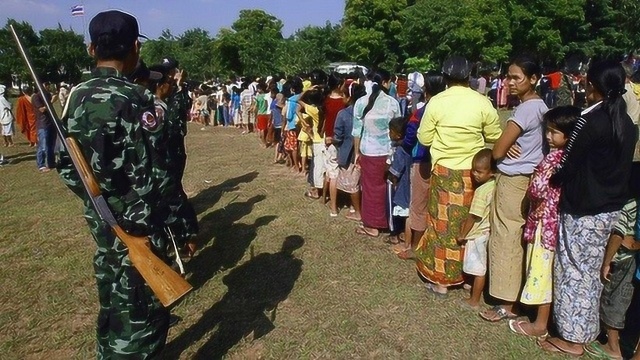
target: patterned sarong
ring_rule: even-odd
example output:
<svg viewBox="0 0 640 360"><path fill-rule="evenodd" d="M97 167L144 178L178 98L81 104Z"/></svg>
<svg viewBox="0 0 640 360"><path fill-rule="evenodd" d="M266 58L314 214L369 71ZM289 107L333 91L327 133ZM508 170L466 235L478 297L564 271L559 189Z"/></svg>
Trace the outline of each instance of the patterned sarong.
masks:
<svg viewBox="0 0 640 360"><path fill-rule="evenodd" d="M460 229L467 216L473 196L473 189L469 170L452 170L439 165L434 165L430 182L430 192L428 204L427 229L415 250L417 270L425 279L433 283L446 286L461 284L463 280L462 273L462 262L464 255L464 249L457 244L456 239Z"/></svg>

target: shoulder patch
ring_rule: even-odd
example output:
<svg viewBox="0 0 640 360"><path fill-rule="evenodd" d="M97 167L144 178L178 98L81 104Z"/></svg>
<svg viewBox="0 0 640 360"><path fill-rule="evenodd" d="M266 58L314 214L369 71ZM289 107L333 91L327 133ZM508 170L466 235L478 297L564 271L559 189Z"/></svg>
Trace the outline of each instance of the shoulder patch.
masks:
<svg viewBox="0 0 640 360"><path fill-rule="evenodd" d="M142 126L146 131L153 132L157 131L160 126L160 122L158 117L157 116L157 115L150 111L146 111L142 114L141 119L141 124Z"/></svg>

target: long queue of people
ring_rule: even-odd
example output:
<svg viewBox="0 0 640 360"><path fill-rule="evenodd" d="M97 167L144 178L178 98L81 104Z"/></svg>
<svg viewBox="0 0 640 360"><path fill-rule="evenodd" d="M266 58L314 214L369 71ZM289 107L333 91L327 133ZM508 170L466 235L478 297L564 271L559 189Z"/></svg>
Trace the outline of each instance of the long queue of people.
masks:
<svg viewBox="0 0 640 360"><path fill-rule="evenodd" d="M461 305L474 310L487 322L505 321L511 332L536 339L542 350L576 355L589 354L621 359L620 334L640 276L637 266L639 243L636 199L640 193L638 137L639 104L629 67L614 61L592 62L587 73L586 94L589 107L559 106L550 110L536 90L541 74L539 64L525 55L512 61L505 78L510 95L518 97L518 104L503 125L490 99L469 87L470 62L455 56L446 60L441 71L424 73L421 99L413 104L388 93L392 83L391 73L378 69L362 80L314 71L307 83L300 78L256 84L256 96L250 96L250 83L240 87L240 124L254 124L263 147L274 147L274 162L286 163L294 173L306 175L309 187L304 196L329 202L329 217L339 217L340 193L349 194L344 217L357 223L355 232L367 238L385 237L399 258L415 261L418 273L431 294L445 300L450 289L470 288L470 297ZM484 293L497 306L481 308L481 300ZM520 317L534 309L533 322ZM609 341L595 341L602 331Z"/></svg>

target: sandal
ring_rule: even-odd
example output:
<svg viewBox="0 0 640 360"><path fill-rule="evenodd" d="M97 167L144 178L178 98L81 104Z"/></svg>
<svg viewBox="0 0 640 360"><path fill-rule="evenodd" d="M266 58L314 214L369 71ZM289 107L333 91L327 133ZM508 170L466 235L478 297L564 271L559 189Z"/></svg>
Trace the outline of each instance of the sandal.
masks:
<svg viewBox="0 0 640 360"><path fill-rule="evenodd" d="M514 319L512 319L507 322L511 331L517 334L524 335L528 337L534 338L538 340L542 340L548 337L549 335L547 331L545 331L545 333L541 335L536 335L529 333L522 328L522 325L528 323L527 321L518 321Z"/></svg>
<svg viewBox="0 0 640 360"><path fill-rule="evenodd" d="M380 233L379 232L376 234L368 232L366 228L362 226L357 228L356 228L355 232L360 235L364 235L375 238L379 237Z"/></svg>
<svg viewBox="0 0 640 360"><path fill-rule="evenodd" d="M321 197L317 195L313 195L310 190L307 190L304 194L304 196L311 199L316 200L320 198Z"/></svg>
<svg viewBox="0 0 640 360"><path fill-rule="evenodd" d="M543 340L536 340L537 345L545 351L555 353L565 354L574 357L581 357L584 353L584 347L581 352L573 352L565 348L551 340L555 338L548 338Z"/></svg>
<svg viewBox="0 0 640 360"><path fill-rule="evenodd" d="M385 238L384 242L387 244L391 245L395 245L404 244L404 242L400 240L398 236L396 235L389 235Z"/></svg>
<svg viewBox="0 0 640 360"><path fill-rule="evenodd" d="M355 213L350 213L350 214L345 216L345 218L349 220L358 222L361 221L361 217L357 217L353 215Z"/></svg>
<svg viewBox="0 0 640 360"><path fill-rule="evenodd" d="M483 319L490 322L498 322L505 319L516 319L517 315L506 311L503 307L498 305L489 309L483 310L485 311L479 313L479 316ZM492 312L492 314L487 314L488 311Z"/></svg>
<svg viewBox="0 0 640 360"><path fill-rule="evenodd" d="M593 342L588 344L584 346L584 350L591 355L598 358L603 359L617 360L621 360L624 358L621 356L613 356L608 353L603 349L603 345L596 341Z"/></svg>

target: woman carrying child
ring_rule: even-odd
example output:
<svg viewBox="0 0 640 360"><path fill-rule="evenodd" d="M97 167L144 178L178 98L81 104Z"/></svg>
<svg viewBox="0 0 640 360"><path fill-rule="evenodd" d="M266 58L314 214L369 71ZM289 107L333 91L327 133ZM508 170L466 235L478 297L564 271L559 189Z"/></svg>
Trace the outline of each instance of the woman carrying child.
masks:
<svg viewBox="0 0 640 360"><path fill-rule="evenodd" d="M629 199L628 187L634 150L638 135L637 129L626 112L626 106L622 97L625 90L625 73L621 65L614 61L601 61L591 65L587 74L587 100L591 106L584 111L569 139L558 170L551 178L551 183L561 185L559 233L554 262L554 302L553 311L559 337L552 337L538 343L543 350L579 356L584 353L584 345L594 340L599 334L599 307L603 284L600 278L606 244L622 208Z"/></svg>
<svg viewBox="0 0 640 360"><path fill-rule="evenodd" d="M527 244L526 263L526 278L525 285L520 296L520 303L530 306L537 306L537 315L534 322L510 320L509 327L513 332L532 337L543 338L548 335L547 326L550 318L553 288L553 258L558 236L558 206L560 199L560 188L549 183L551 177L560 163L564 148L580 115L580 109L572 106L564 106L555 108L547 112L543 118L546 128L546 139L551 149L550 153L536 166L527 191L527 195L530 201L530 208L524 230L524 239Z"/></svg>

